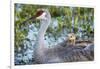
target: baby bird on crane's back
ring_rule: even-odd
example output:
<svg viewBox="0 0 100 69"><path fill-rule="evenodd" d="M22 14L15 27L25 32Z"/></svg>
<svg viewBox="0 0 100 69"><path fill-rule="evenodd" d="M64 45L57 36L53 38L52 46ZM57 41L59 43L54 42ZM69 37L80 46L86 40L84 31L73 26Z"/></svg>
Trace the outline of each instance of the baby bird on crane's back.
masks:
<svg viewBox="0 0 100 69"><path fill-rule="evenodd" d="M76 39L76 35L73 33L69 33L68 35L68 39L67 39L69 44L75 46Z"/></svg>

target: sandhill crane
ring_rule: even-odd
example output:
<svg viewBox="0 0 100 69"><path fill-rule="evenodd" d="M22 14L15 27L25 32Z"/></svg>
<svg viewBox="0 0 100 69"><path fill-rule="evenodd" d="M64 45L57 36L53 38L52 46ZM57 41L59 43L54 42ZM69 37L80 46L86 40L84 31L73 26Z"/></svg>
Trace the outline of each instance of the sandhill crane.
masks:
<svg viewBox="0 0 100 69"><path fill-rule="evenodd" d="M41 23L37 38L37 41L35 47L35 54L34 52L35 57L35 59L34 57L36 63L54 63L65 62L80 61L93 60L93 55L91 55L91 51L93 51L89 49L88 51L88 48L85 49L82 47L77 46L79 47L75 46L77 47L73 46L69 47L65 46L64 48L64 45L66 45L66 41L58 44L59 45L54 48L47 48L47 47L44 42L44 36L48 27L51 22L51 17L50 12L46 9L38 9L36 15L28 19L28 20L24 21L25 22L29 20L31 19L31 20L35 19L39 19L40 21L40 25Z"/></svg>

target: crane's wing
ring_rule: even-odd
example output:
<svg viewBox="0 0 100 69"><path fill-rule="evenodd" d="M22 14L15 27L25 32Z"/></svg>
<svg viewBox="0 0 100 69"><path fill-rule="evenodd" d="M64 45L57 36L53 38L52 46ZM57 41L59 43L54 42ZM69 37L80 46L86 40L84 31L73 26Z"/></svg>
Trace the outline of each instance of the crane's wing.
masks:
<svg viewBox="0 0 100 69"><path fill-rule="evenodd" d="M70 45L69 47L67 44L67 40L65 40L65 41L60 43L52 49L49 49L47 53L48 54L49 53L50 55L50 52L52 56L53 55L60 57L61 60L62 58L63 62L68 62L81 61L89 61L94 60L94 44L93 43L89 45L85 46L78 46L80 45L72 46ZM78 41L77 41L77 42L81 43Z"/></svg>

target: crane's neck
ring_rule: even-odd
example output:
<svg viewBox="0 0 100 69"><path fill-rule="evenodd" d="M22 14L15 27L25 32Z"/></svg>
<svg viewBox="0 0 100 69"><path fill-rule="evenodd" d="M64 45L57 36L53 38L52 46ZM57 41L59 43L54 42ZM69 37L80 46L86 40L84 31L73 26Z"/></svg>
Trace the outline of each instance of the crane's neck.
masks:
<svg viewBox="0 0 100 69"><path fill-rule="evenodd" d="M38 34L38 40L39 46L43 46L45 45L41 45L44 44L44 36L48 27L50 23L50 21L46 20L41 20L41 24Z"/></svg>
<svg viewBox="0 0 100 69"><path fill-rule="evenodd" d="M49 13L48 14L48 15L46 19L42 20L40 20L40 25L41 23L40 27L37 38L37 46L35 50L36 58L37 60L41 62L45 62L45 56L44 58L45 54L46 49L47 50L46 46L44 42L44 36L49 25L51 20L51 17Z"/></svg>
<svg viewBox="0 0 100 69"><path fill-rule="evenodd" d="M41 23L40 28L38 34L38 40L39 46L46 46L44 44L44 36L49 25L51 21L51 17L49 12L47 11L46 10L47 15L46 19L44 19L40 20L40 25ZM44 45L42 45L42 44L43 44Z"/></svg>

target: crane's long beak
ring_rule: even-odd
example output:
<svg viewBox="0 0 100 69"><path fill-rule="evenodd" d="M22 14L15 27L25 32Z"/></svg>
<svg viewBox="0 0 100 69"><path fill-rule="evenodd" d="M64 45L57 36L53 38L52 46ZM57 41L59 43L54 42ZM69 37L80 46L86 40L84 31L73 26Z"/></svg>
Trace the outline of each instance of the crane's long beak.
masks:
<svg viewBox="0 0 100 69"><path fill-rule="evenodd" d="M24 23L28 22L30 20L34 21L36 18L36 16L33 16L24 21L22 22Z"/></svg>

